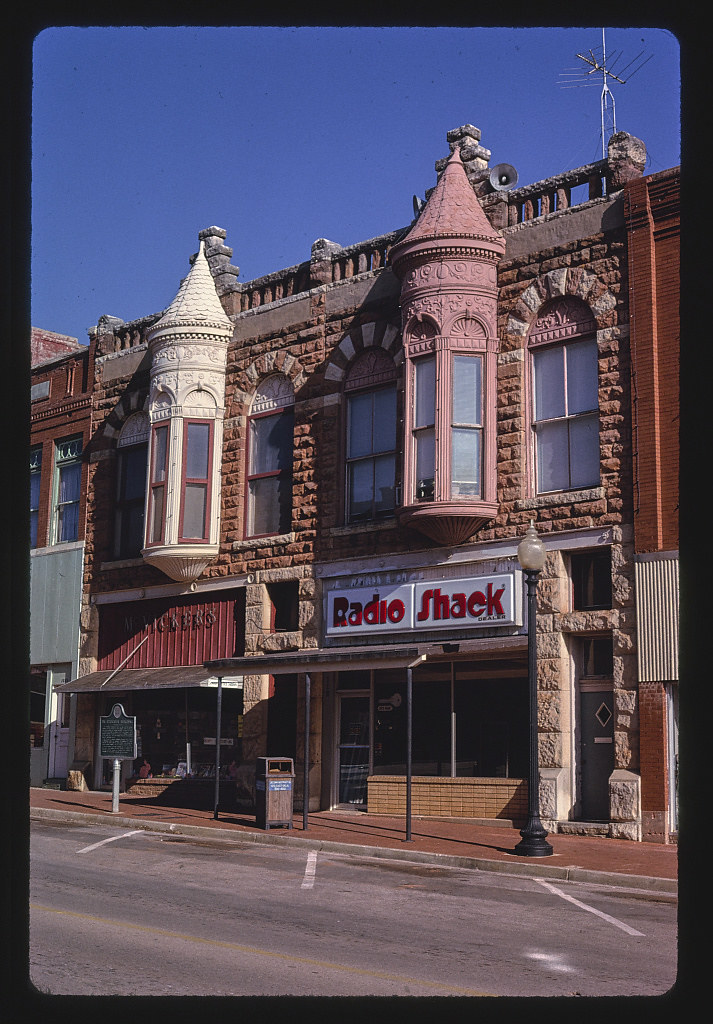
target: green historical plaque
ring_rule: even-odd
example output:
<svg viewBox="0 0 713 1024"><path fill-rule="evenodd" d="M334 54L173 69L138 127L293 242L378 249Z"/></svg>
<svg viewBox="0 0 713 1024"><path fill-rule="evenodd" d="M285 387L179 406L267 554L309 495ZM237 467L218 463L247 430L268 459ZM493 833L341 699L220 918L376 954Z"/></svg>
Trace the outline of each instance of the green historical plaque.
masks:
<svg viewBox="0 0 713 1024"><path fill-rule="evenodd" d="M121 704L115 704L108 716L100 716L100 757L118 759L135 759L137 754L136 716L127 716Z"/></svg>

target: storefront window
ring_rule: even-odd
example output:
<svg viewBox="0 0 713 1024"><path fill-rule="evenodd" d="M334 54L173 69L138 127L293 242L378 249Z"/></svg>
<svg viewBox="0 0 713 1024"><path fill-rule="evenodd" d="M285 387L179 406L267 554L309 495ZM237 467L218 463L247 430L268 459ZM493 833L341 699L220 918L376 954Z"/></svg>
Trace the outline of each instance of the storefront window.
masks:
<svg viewBox="0 0 713 1024"><path fill-rule="evenodd" d="M526 777L528 772L528 711L527 682L525 678L498 679L494 680L456 678L454 700L456 744L456 775L479 777Z"/></svg>
<svg viewBox="0 0 713 1024"><path fill-rule="evenodd" d="M527 686L525 677L489 679L468 678L468 666L456 666L452 684L450 663L414 673L412 701L412 775L425 776L506 777L526 778L528 769L528 717ZM406 770L406 690L405 671L375 672L373 772L378 775L404 775Z"/></svg>
<svg viewBox="0 0 713 1024"><path fill-rule="evenodd" d="M215 778L216 744L217 687L201 688L196 687L134 692L131 696L131 710L125 705L128 714L137 716L137 760L133 767L137 775L145 759L150 764L153 777L172 777L181 774L181 765L187 763L187 743L190 747L192 774L197 777ZM221 698L221 735L220 756L221 774L226 773L232 761L240 764L242 757L242 691L223 686Z"/></svg>

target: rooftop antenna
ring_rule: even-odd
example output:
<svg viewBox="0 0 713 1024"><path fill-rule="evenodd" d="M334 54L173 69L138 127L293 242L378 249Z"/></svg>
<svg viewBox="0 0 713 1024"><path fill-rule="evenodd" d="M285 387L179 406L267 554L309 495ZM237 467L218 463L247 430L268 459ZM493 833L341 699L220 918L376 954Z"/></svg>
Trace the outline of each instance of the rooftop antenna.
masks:
<svg viewBox="0 0 713 1024"><path fill-rule="evenodd" d="M617 132L614 96L609 88L608 79L612 79L623 85L650 60L651 56L638 63L643 56L644 50L615 74L613 70L622 57L622 51L615 52L608 65L606 48L605 29L602 27L602 36L601 59L591 48L588 56L578 53L577 57L591 68L587 71L580 68L566 70L562 75L567 77L561 84L565 87L578 87L597 84L600 74L602 87L600 100L601 114L601 127L602 159L606 159L608 139ZM621 77L631 68L627 78Z"/></svg>

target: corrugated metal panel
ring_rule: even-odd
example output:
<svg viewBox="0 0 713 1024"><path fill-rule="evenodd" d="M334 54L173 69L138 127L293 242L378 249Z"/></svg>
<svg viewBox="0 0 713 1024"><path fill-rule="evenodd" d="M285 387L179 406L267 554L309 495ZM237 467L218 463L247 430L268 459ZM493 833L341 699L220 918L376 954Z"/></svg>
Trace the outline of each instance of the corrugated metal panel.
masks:
<svg viewBox="0 0 713 1024"><path fill-rule="evenodd" d="M639 681L662 681L678 679L679 617L679 559L667 557L635 561L635 575L637 624L637 640L639 656Z"/></svg>
<svg viewBox="0 0 713 1024"><path fill-rule="evenodd" d="M33 554L30 563L30 659L32 664L72 663L76 661L78 652L84 545L78 544L67 548L60 545L54 548Z"/></svg>
<svg viewBox="0 0 713 1024"><path fill-rule="evenodd" d="M181 599L169 598L102 606L100 613L98 670L114 669L135 650L140 642L148 636L148 640L136 651L136 655L127 667L133 669L153 667L200 665L206 660L235 656L241 623L236 620L236 601L240 601L240 589Z"/></svg>

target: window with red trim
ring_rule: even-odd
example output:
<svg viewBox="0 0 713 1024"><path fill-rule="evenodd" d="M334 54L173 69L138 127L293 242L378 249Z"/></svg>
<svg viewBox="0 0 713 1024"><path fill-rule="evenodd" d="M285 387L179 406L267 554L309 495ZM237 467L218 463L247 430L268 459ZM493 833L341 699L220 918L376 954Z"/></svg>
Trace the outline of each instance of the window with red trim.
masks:
<svg viewBox="0 0 713 1024"><path fill-rule="evenodd" d="M179 534L179 540L207 540L210 505L210 469L212 453L212 431L213 425L211 421L187 420L184 424L182 489Z"/></svg>
<svg viewBox="0 0 713 1024"><path fill-rule="evenodd" d="M162 542L164 531L164 516L166 496L169 430L169 424L161 424L154 427L152 435L151 470L151 503L147 544L155 544Z"/></svg>

